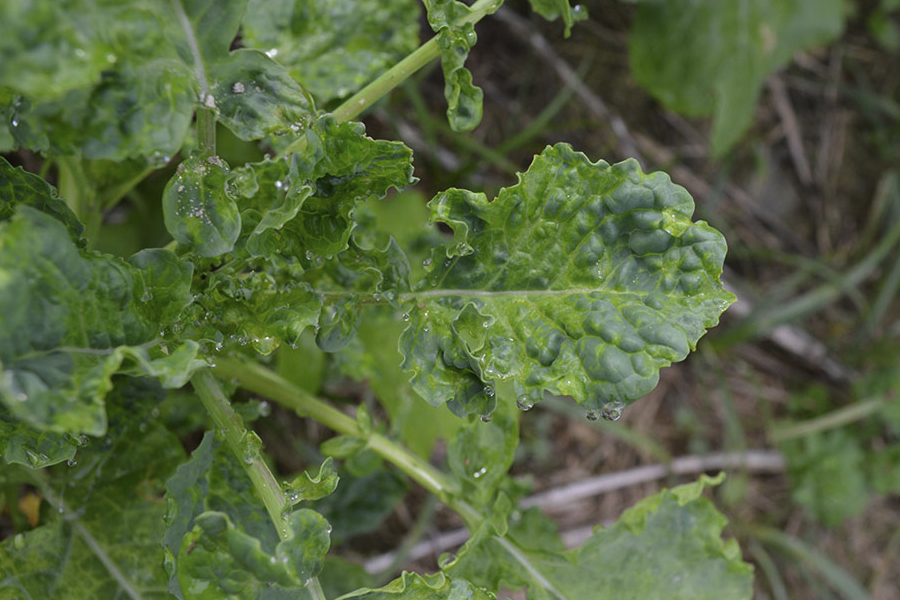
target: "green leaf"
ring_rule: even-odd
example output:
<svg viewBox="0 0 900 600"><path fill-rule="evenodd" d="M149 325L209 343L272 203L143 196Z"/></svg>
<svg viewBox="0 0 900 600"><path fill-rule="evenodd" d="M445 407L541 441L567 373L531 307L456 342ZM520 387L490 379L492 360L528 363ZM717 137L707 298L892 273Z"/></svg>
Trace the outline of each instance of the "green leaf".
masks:
<svg viewBox="0 0 900 600"><path fill-rule="evenodd" d="M481 120L483 91L472 83L472 74L463 66L469 51L478 39L471 19L473 12L469 6L457 0L424 0L427 11L429 25L438 34L437 38L441 53L441 60L445 83L444 93L448 104L447 115L450 126L455 131L468 131L474 129ZM487 12L494 12L503 0L498 0Z"/></svg>
<svg viewBox="0 0 900 600"><path fill-rule="evenodd" d="M403 572L399 578L381 588L375 589L362 589L342 596L337 600L349 600L353 599L364 600L494 600L495 595L489 591L476 587L463 579L455 579L448 577L441 573L423 576L417 573Z"/></svg>
<svg viewBox="0 0 900 600"><path fill-rule="evenodd" d="M44 511L44 524L0 543L0 579L3 583L2 597L32 600L55 598L128 598L166 599L162 549L158 544L163 532L164 507L159 498L161 483L183 457L179 440L152 420L151 410L160 402L161 390L151 382L122 379L110 397L110 429L107 437L78 450L77 464L59 466L51 479L37 479L43 496L51 500L51 509Z"/></svg>
<svg viewBox="0 0 900 600"><path fill-rule="evenodd" d="M546 19L551 21L562 16L565 26L564 37L569 37L572 26L578 21L588 19L588 14L582 5L570 6L569 0L529 0L532 9Z"/></svg>
<svg viewBox="0 0 900 600"><path fill-rule="evenodd" d="M228 165L216 156L208 157L191 157L180 163L177 171L167 184L163 193L163 208L166 227L175 240L192 248L198 256L213 257L229 252L233 247L241 231L241 220L236 203L226 192L226 181L229 171Z"/></svg>
<svg viewBox="0 0 900 600"><path fill-rule="evenodd" d="M454 232L454 243L435 250L427 278L408 297L413 303L409 324L400 341L404 369L411 372L413 388L434 406L446 402L459 414L488 410L495 380L513 380L519 405L526 408L541 400L544 392L572 396L595 417L602 412L615 419L622 407L650 391L657 384L660 368L683 359L734 298L718 282L727 245L721 235L705 223L689 220L695 206L688 193L662 173L643 174L633 159L611 166L602 161L593 163L564 143L545 149L515 186L503 189L492 203L482 194L452 189L437 195L430 203L435 221L446 223Z"/></svg>
<svg viewBox="0 0 900 600"><path fill-rule="evenodd" d="M7 220L13 216L18 205L27 205L55 218L64 224L75 243L80 243L84 227L65 202L58 195L56 189L36 175L26 172L21 167L13 168L4 158L0 156L0 221Z"/></svg>
<svg viewBox="0 0 900 600"><path fill-rule="evenodd" d="M267 51L290 69L290 74L299 81L322 103L351 94L416 48L418 32L419 3L414 0L334 0L327 2L304 0L251 0L241 33L246 44Z"/></svg>
<svg viewBox="0 0 900 600"><path fill-rule="evenodd" d="M752 123L754 107L767 77L788 62L795 53L835 40L841 33L848 7L844 0L737 0L725 3L714 0L691 0L674 3L663 0L644 0L638 4L630 44L631 67L638 81L668 108L692 116L711 116L713 120L711 139L713 155L722 156L736 144Z"/></svg>
<svg viewBox="0 0 900 600"><path fill-rule="evenodd" d="M168 510L166 516L167 529L163 537L170 592L187 600L194 598L268 598L283 589L292 590L295 598L307 581L319 571L329 546L330 526L320 514L308 509L296 510L287 517L290 534L288 539L280 540L249 479L230 451L210 431L187 463L181 465L167 484Z"/></svg>
<svg viewBox="0 0 900 600"><path fill-rule="evenodd" d="M287 70L260 51L249 49L240 49L210 66L210 78L214 82L211 91L214 97L218 120L242 140L261 139L270 134L279 132L296 133L299 129L308 127L315 112L312 100L303 88L293 80Z"/></svg>
<svg viewBox="0 0 900 600"><path fill-rule="evenodd" d="M65 434L45 432L27 424L12 418L4 407L0 405L0 451L5 462L9 464L16 463L24 465L33 469L39 469L72 459L75 455L76 445L73 439Z"/></svg>
<svg viewBox="0 0 900 600"><path fill-rule="evenodd" d="M720 536L726 519L701 495L703 488L721 481L702 476L701 481L661 492L643 500L623 514L615 524L605 529L597 528L592 537L575 550L563 553L543 545L529 547L514 539L514 528L508 538L476 532L457 557L443 568L450 576L467 578L475 584L486 586L529 587L529 597L562 600L589 598L600 600L643 600L649 598L696 600L749 600L752 595L752 567L741 561L740 550L733 540L724 543Z"/></svg>
<svg viewBox="0 0 900 600"><path fill-rule="evenodd" d="M0 323L0 399L15 417L43 430L103 435L107 422L102 398L112 387L111 376L125 367L126 372L160 377L167 386L182 386L193 370L205 364L195 358L199 346L190 340L166 353L157 338L161 317L175 316L187 303L190 268L163 250L137 254L133 264L146 266L145 271L116 258L76 248L62 223L28 206L21 206L16 215L0 224L0 313L5 317ZM181 279L159 279L176 276Z"/></svg>
<svg viewBox="0 0 900 600"><path fill-rule="evenodd" d="M336 488L340 479L333 465L333 460L329 457L322 463L316 476L311 475L309 471L306 471L291 481L283 485L285 495L289 502L293 505L303 501L312 501L320 499L331 494Z"/></svg>
<svg viewBox="0 0 900 600"><path fill-rule="evenodd" d="M829 527L835 527L863 511L871 496L866 478L865 466L870 462L860 446L860 442L843 429L812 434L795 441L783 444L792 483L792 497L798 504L807 508L813 516Z"/></svg>

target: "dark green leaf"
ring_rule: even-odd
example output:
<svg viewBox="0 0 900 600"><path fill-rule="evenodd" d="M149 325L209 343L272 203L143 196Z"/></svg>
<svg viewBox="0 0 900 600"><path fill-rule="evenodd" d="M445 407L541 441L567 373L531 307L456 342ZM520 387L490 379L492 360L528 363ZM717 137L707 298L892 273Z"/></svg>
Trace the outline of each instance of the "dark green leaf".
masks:
<svg viewBox="0 0 900 600"><path fill-rule="evenodd" d="M213 82L212 93L215 99L218 120L242 140L256 140L277 132L296 132L308 126L315 111L312 101L301 86L291 78L286 69L260 51L249 49L238 50L211 66L210 77Z"/></svg>
<svg viewBox="0 0 900 600"><path fill-rule="evenodd" d="M148 266L145 272L118 258L77 249L61 222L25 205L11 219L0 223L0 313L4 315L0 327L0 399L15 417L43 430L103 435L107 423L102 399L112 386L111 377L124 366L128 372L161 377L165 384L178 388L202 362L195 359L198 347L192 340L166 353L157 340L161 316L172 316L187 303L187 281L191 270L163 251L139 255L134 262ZM178 275L181 280L158 280L161 266L171 275Z"/></svg>
<svg viewBox="0 0 900 600"><path fill-rule="evenodd" d="M715 0L694 0L675 2L664 0L644 0L638 4L630 44L631 67L638 81L666 106L690 116L709 116L713 117L712 148L714 155L722 156L735 144L752 123L753 110L767 76L786 64L795 53L835 39L842 31L847 5L843 0L737 0L725 3Z"/></svg>
<svg viewBox="0 0 900 600"><path fill-rule="evenodd" d="M452 227L455 243L435 250L430 272L417 291L406 296L415 300L400 346L415 390L435 406L451 400L457 412L481 412L488 407L495 380L512 379L520 405L529 406L541 400L543 392L570 396L598 416L601 410L614 418L622 407L650 391L657 384L659 368L683 359L734 298L719 283L726 246L721 234L704 223L690 221L694 206L690 195L663 173L643 174L633 159L611 166L602 161L593 163L564 143L546 149L513 187L503 189L492 203L483 195L454 189L441 193L430 202L434 219Z"/></svg>
<svg viewBox="0 0 900 600"><path fill-rule="evenodd" d="M333 537L337 543L353 536L375 530L403 498L408 488L403 478L392 471L382 468L360 477L355 476L344 469L340 469L340 484L332 494L314 503L313 507L323 515L334 527Z"/></svg>
<svg viewBox="0 0 900 600"><path fill-rule="evenodd" d="M241 220L236 203L225 191L229 168L219 157L191 157L179 164L177 172L168 183L163 193L163 206L166 228L177 241L191 247L198 256L214 257L231 251L241 231Z"/></svg>
<svg viewBox="0 0 900 600"><path fill-rule="evenodd" d="M65 225L74 242L79 243L84 227L64 201L58 197L57 191L40 177L25 171L20 167L14 168L4 158L0 156L0 221L6 220L12 217L18 205L26 205L34 208L57 219Z"/></svg>
<svg viewBox="0 0 900 600"><path fill-rule="evenodd" d="M290 74L299 81L322 103L351 94L417 47L419 3L413 0L332 0L328 2L305 0L251 0L242 31L245 43L267 51L290 69Z"/></svg>

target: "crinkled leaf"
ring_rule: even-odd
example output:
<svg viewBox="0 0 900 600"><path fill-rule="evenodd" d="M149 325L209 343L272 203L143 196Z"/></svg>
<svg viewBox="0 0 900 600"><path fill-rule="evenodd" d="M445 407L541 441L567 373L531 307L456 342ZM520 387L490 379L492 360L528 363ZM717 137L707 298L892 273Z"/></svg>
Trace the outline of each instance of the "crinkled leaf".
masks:
<svg viewBox="0 0 900 600"><path fill-rule="evenodd" d="M163 209L166 228L178 242L190 246L199 257L214 257L231 251L241 231L241 220L237 205L226 191L226 181L229 172L228 165L218 157L191 157L180 163L175 174L167 184L163 193Z"/></svg>
<svg viewBox="0 0 900 600"><path fill-rule="evenodd" d="M159 376L166 385L180 386L202 362L195 359L198 347L192 340L166 354L156 342L161 317L176 315L188 302L187 285L191 268L179 265L177 259L160 250L139 254L134 263L147 267L144 271L123 260L76 248L62 223L25 205L11 219L0 223L0 313L4 316L0 326L0 398L14 417L44 430L103 434L107 423L102 398L111 387L111 377L124 366L128 372ZM163 281L158 277L164 272L166 277L177 275L180 279Z"/></svg>
<svg viewBox="0 0 900 600"><path fill-rule="evenodd" d="M476 587L466 580L448 577L442 573L437 573L433 575L421 575L417 573L403 572L399 578L379 589L362 589L342 596L337 600L349 600L353 599L364 600L495 600L495 595L487 590Z"/></svg>
<svg viewBox="0 0 900 600"><path fill-rule="evenodd" d="M562 552L546 546L527 546L514 538L516 529L512 527L506 539L478 531L444 570L450 575L467 578L477 585L518 587L527 586L530 598L572 600L587 598L599 600L644 600L648 598L695 600L748 600L752 595L752 567L741 560L740 550L734 540L722 541L721 532L726 520L701 493L704 487L717 482L704 476L699 482L664 491L643 500L623 514L615 524L605 529L597 528L591 538L571 552Z"/></svg>
<svg viewBox="0 0 900 600"><path fill-rule="evenodd" d="M438 42L441 52L441 60L445 83L444 94L448 104L447 115L451 128L456 131L468 131L474 129L481 120L483 91L472 83L472 74L463 66L469 51L477 40L473 24L470 19L473 11L465 4L456 0L425 0L429 24L438 35ZM487 12L494 12L503 0L498 0Z"/></svg>
<svg viewBox="0 0 900 600"><path fill-rule="evenodd" d="M291 481L283 485L285 496L292 505L304 501L311 501L320 499L331 494L336 488L340 479L330 457L321 464L317 475L313 476L310 472L306 471Z"/></svg>
<svg viewBox="0 0 900 600"><path fill-rule="evenodd" d="M308 126L315 111L312 101L304 90L289 74L287 70L260 51L252 49L240 49L211 66L210 77L214 83L211 92L215 100L218 120L242 140L259 140L272 132L297 132L299 128Z"/></svg>
<svg viewBox="0 0 900 600"><path fill-rule="evenodd" d="M660 368L683 359L734 298L718 282L727 245L720 233L703 222L692 223L693 201L687 192L663 173L643 174L633 159L611 166L602 161L593 163L564 143L545 149L515 186L503 189L492 203L484 195L458 190L443 191L430 202L434 219L452 227L456 241L435 251L430 273L411 297L410 323L400 341L404 369L411 372L413 388L434 406L447 401L459 412L482 411L495 379L512 379L520 405L529 406L542 399L543 392L572 396L588 410L614 412L650 391L657 384Z"/></svg>
<svg viewBox="0 0 900 600"><path fill-rule="evenodd" d="M342 349L355 337L361 318L361 307L358 299L354 297L346 297L326 306L322 309L317 327L316 342L321 349L327 352L336 352Z"/></svg>
<svg viewBox="0 0 900 600"><path fill-rule="evenodd" d="M839 36L843 28L847 5L843 0L737 0L724 3L717 0L694 0L678 2L663 0L645 0L638 4L630 42L631 67L638 81L667 107L691 116L713 116L712 149L714 154L721 156L735 144L752 123L753 110L767 76L787 63L795 53L829 42Z"/></svg>
<svg viewBox="0 0 900 600"><path fill-rule="evenodd" d="M73 240L78 242L81 238L84 227L68 206L58 195L56 190L39 176L27 172L20 167L14 168L4 158L0 156L0 221L6 220L12 217L18 205L27 205L55 218L64 224Z"/></svg>
<svg viewBox="0 0 900 600"><path fill-rule="evenodd" d="M0 543L0 579L3 583L1 597L28 600L43 600L53 598L109 598L140 597L149 600L166 598L165 585L166 575L162 567L163 555L159 540L162 535L164 507L159 498L161 483L183 457L179 439L150 419L150 411L161 399L160 389L151 383L123 379L109 398L111 409L109 433L102 441L98 440L78 450L77 465L57 467L56 476L49 480L54 499L54 510L45 510L44 524ZM60 498L64 505L64 513L57 512Z"/></svg>
<svg viewBox="0 0 900 600"><path fill-rule="evenodd" d="M288 515L288 523L292 536L286 540L280 540L249 479L230 451L208 432L190 460L181 466L167 484L167 527L163 540L167 558L166 567L170 577L169 591L181 598L275 598L279 590L290 589L294 597L304 597L302 589L306 581L320 570L329 545L330 527L323 517L307 508Z"/></svg>
<svg viewBox="0 0 900 600"><path fill-rule="evenodd" d="M278 543L273 555L261 549L260 541L236 527L226 513L207 511L194 518L194 527L181 541L180 557L177 564L178 581L185 600L210 600L220 598L262 598L271 587L300 591L307 580L320 572L329 544L329 525L317 512L302 508L286 518L291 537Z"/></svg>
<svg viewBox="0 0 900 600"><path fill-rule="evenodd" d="M532 9L543 17L548 20L555 20L561 16L564 22L565 28L565 37L569 37L573 25L578 21L583 20L588 18L587 10L581 5L571 6L568 0L529 0Z"/></svg>
<svg viewBox="0 0 900 600"><path fill-rule="evenodd" d="M326 2L311 0L251 0L243 26L242 33L245 43L269 52L290 69L290 74L303 84L321 103L353 93L417 47L419 4L416 0L333 0Z"/></svg>
<svg viewBox="0 0 900 600"><path fill-rule="evenodd" d="M391 187L401 188L415 181L412 175L412 153L403 143L374 140L366 135L363 124L351 122L338 124L331 115L324 115L301 134L305 148L280 160L251 164L235 172L234 188L247 190L243 194L248 200L241 203L243 213L258 213L247 221L257 223L249 232L247 245L252 255L260 255L267 249L279 249L281 253L301 257L316 255L333 255L347 248L348 240L353 227L352 215L357 202L373 197L383 197Z"/></svg>
<svg viewBox="0 0 900 600"><path fill-rule="evenodd" d="M11 417L5 407L0 406L0 451L5 462L9 464L16 463L24 465L33 469L39 469L71 459L75 455L76 445L72 437L66 434L42 431Z"/></svg>

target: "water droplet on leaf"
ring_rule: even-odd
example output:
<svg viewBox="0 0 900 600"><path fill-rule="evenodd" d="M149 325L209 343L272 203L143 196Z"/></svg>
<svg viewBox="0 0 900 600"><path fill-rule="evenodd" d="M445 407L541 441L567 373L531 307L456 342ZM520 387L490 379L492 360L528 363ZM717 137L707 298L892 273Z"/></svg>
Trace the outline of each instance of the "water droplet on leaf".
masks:
<svg viewBox="0 0 900 600"><path fill-rule="evenodd" d="M473 473L473 477L477 479L480 478L485 475L487 471L486 467L483 467L477 471Z"/></svg>
<svg viewBox="0 0 900 600"><path fill-rule="evenodd" d="M523 411L528 411L532 409L534 405L534 401L530 398L526 396L522 396L517 399L517 407Z"/></svg>
<svg viewBox="0 0 900 600"><path fill-rule="evenodd" d="M265 401L261 401L259 405L258 410L260 416L265 417L269 416L271 413L271 407L269 403Z"/></svg>
<svg viewBox="0 0 900 600"><path fill-rule="evenodd" d="M604 419L613 421L617 421L620 417L624 408L624 404L620 402L608 402L603 406L601 411Z"/></svg>
<svg viewBox="0 0 900 600"><path fill-rule="evenodd" d="M586 414L586 418L590 420L598 420L600 417L600 412L596 410L589 410Z"/></svg>
<svg viewBox="0 0 900 600"><path fill-rule="evenodd" d="M66 461L67 466L72 467L76 466L77 465L77 461L75 458L71 458Z"/></svg>
<svg viewBox="0 0 900 600"><path fill-rule="evenodd" d="M481 421L487 423L491 421L492 419L492 415L488 414L482 414L480 417Z"/></svg>

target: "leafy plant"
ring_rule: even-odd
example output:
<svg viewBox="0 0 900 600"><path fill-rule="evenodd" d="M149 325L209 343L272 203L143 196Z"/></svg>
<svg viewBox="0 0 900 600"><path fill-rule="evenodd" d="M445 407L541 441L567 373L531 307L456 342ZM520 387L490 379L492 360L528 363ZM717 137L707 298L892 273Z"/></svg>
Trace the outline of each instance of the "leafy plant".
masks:
<svg viewBox="0 0 900 600"><path fill-rule="evenodd" d="M476 22L499 7L498 0L425 2L435 37L413 50L417 8L404 0L318 3L199 0L36 3L14 0L0 7L0 98L5 119L2 146L41 153L58 186L0 159L0 449L8 466L0 477L5 488L36 490L47 504L35 528L23 528L0 544L0 598L367 598L493 598L500 588L528 588L529 598L749 598L751 573L734 542L720 539L724 519L700 493L718 480L706 479L649 497L573 551L565 552L552 524L538 513L515 508L522 491L507 475L518 440L519 415L549 394L571 396L591 418L611 418L656 385L660 368L683 359L734 298L718 283L726 247L719 232L691 219L693 200L663 173L644 174L634 159L613 165L591 160L564 143L548 147L495 199L459 188L442 191L427 203L429 225L399 225L372 202L414 183L412 153L402 142L373 140L353 118L430 59L442 58L450 124L468 130L480 119L481 94L464 65ZM327 555L332 540L378 521L403 494L408 477L461 516L472 537L432 575L405 573L383 587L369 588L355 566ZM289 481L280 482L248 422L269 412L268 404L231 404L236 385L336 431L320 448L325 460ZM159 202L172 243L121 258L93 249L104 231L102 215L158 171L168 178ZM367 377L394 422L388 430L362 402L352 416L319 397L326 371ZM229 161L218 153L217 129L267 150L260 160ZM535 1L535 9L546 17L562 16L568 29L584 13L563 2ZM448 471L426 460L438 436L449 438ZM180 441L198 422L208 430L189 458ZM413 194L385 200L402 203L400 223L423 210Z"/></svg>

